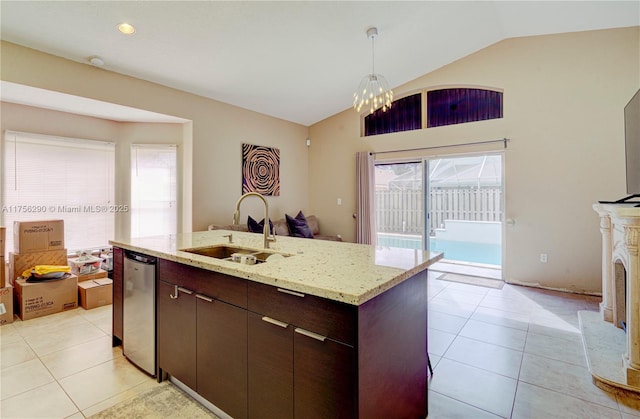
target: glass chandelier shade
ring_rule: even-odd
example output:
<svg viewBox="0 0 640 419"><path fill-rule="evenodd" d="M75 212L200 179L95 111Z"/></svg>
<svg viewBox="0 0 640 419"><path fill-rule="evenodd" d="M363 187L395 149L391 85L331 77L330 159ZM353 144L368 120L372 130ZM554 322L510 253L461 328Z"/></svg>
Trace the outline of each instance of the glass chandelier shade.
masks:
<svg viewBox="0 0 640 419"><path fill-rule="evenodd" d="M359 113L363 108L369 108L369 112L372 113L378 109L382 108L385 111L390 108L393 101L393 91L388 86L386 79L381 74L369 74L362 79L358 88L354 94L353 108Z"/></svg>
<svg viewBox="0 0 640 419"><path fill-rule="evenodd" d="M374 39L377 34L377 28L374 27L367 30L367 35L372 41L372 72L362 79L358 88L353 95L353 107L358 112L368 108L370 113L382 108L383 112L391 107L393 100L393 92L389 87L385 78L380 74L375 74L374 49Z"/></svg>

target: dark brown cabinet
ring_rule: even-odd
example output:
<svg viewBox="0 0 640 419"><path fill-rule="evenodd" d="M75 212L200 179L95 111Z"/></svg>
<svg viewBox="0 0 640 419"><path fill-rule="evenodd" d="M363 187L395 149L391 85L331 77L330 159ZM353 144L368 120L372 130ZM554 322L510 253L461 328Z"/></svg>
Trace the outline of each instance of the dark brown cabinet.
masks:
<svg viewBox="0 0 640 419"><path fill-rule="evenodd" d="M293 394L294 376L293 327L287 324L271 318L250 312L249 317L248 342L249 377L248 388L248 401L249 417L253 419L269 419L274 418L289 419L294 417L294 405Z"/></svg>
<svg viewBox="0 0 640 419"><path fill-rule="evenodd" d="M378 417L401 418L424 418L427 414L427 271L420 272L362 304L356 306L198 268L159 258L157 285L157 345L159 380L167 372L234 418L367 418ZM122 250L114 249L114 284L113 327L114 342L122 337Z"/></svg>
<svg viewBox="0 0 640 419"><path fill-rule="evenodd" d="M355 326L356 312L355 307L289 290L250 282L248 303L249 309L258 313L250 312L249 345L249 397L250 413L257 412L255 417L304 418L356 418L355 401L357 396L355 382L356 360L354 346L337 340L341 338L351 343L355 338ZM276 414L260 416L260 406L266 406ZM265 395L263 389L269 382L273 383Z"/></svg>
<svg viewBox="0 0 640 419"><path fill-rule="evenodd" d="M122 249L118 248L113 248L113 271L112 275L113 283L112 314L112 346L117 346L122 343L123 333L123 300L124 296L123 291L123 274L124 254Z"/></svg>
<svg viewBox="0 0 640 419"><path fill-rule="evenodd" d="M240 304L246 304L246 281L160 259L159 265L157 297L158 365L161 373L168 373L231 416L239 419L247 417L247 310L219 299L225 297Z"/></svg>
<svg viewBox="0 0 640 419"><path fill-rule="evenodd" d="M355 353L354 348L339 342L317 336L312 336L304 330L296 329L294 335L294 394L295 418L356 418L355 402L356 398L355 377Z"/></svg>
<svg viewBox="0 0 640 419"><path fill-rule="evenodd" d="M197 353L196 340L196 306L197 300L193 291L164 281L158 281L157 296L157 344L158 366L162 372L168 373L191 388L196 390L197 380L197 370L196 357Z"/></svg>
<svg viewBox="0 0 640 419"><path fill-rule="evenodd" d="M233 417L239 419L247 417L247 310L201 295L197 294L197 384L196 389L199 394Z"/></svg>

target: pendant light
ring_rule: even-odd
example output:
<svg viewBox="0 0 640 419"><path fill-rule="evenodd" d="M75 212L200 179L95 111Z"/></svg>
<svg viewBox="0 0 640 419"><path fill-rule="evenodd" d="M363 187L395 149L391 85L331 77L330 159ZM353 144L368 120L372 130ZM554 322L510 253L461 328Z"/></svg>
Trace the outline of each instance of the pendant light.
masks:
<svg viewBox="0 0 640 419"><path fill-rule="evenodd" d="M371 27L366 31L367 37L371 39L372 47L372 72L364 77L353 96L353 107L358 113L364 108L369 108L369 112L372 113L381 107L384 112L390 108L393 101L393 91L388 86L386 79L380 74L375 74L374 45L374 39L378 34L377 27Z"/></svg>

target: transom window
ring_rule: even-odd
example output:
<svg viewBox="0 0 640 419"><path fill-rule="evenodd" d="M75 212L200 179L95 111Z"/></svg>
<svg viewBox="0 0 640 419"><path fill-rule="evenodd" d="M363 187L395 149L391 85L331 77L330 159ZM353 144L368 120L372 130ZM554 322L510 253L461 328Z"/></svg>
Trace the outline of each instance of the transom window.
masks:
<svg viewBox="0 0 640 419"><path fill-rule="evenodd" d="M422 128L422 94L418 93L394 101L391 108L385 111L380 109L365 117L364 127L366 136L413 130Z"/></svg>
<svg viewBox="0 0 640 419"><path fill-rule="evenodd" d="M501 91L477 88L447 88L445 89L426 90L395 100L390 109L385 111L379 110L363 117L363 135L367 136L429 128L499 118L503 118L503 95ZM423 119L423 107L425 116Z"/></svg>

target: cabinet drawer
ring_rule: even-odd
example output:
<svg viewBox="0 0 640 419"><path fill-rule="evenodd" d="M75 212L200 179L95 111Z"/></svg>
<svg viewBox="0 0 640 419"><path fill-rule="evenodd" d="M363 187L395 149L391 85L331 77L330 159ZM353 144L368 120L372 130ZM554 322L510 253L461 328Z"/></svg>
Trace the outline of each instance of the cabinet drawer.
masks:
<svg viewBox="0 0 640 419"><path fill-rule="evenodd" d="M243 279L178 263L160 258L158 273L159 279L188 289L196 292L246 309L247 307L247 281Z"/></svg>
<svg viewBox="0 0 640 419"><path fill-rule="evenodd" d="M252 311L272 318L348 344L355 345L356 335L357 307L310 295L254 282L248 282L248 308Z"/></svg>

